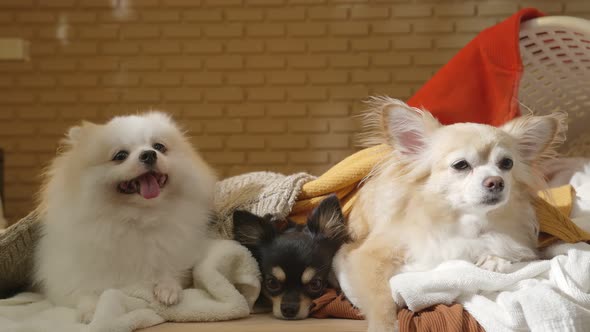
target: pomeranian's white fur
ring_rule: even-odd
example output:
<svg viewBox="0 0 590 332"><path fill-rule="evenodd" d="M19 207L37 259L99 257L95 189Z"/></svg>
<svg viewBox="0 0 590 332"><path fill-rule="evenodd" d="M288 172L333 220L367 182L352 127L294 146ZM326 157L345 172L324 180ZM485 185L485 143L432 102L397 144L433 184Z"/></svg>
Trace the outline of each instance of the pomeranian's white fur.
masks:
<svg viewBox="0 0 590 332"><path fill-rule="evenodd" d="M555 114L542 117L524 116L516 119L499 128L481 124L465 123L443 126L428 112L410 107L397 99L377 98L373 100L375 108L367 114L367 121L371 134L369 144L382 143L387 156L365 181L349 219L349 230L354 241L344 246L335 259L335 269L346 277L358 305L368 317L370 331L393 331L396 310L388 284L389 277L405 271L430 270L445 260L458 259L470 261L488 269L501 271L512 262L535 259L538 228L532 200L543 184L536 165L553 155L555 146L564 140L565 114ZM493 192L483 184L490 179L503 182L503 190ZM454 165L461 160L469 166L458 170ZM510 167L506 159L513 161Z"/></svg>
<svg viewBox="0 0 590 332"><path fill-rule="evenodd" d="M55 304L78 307L84 321L91 320L97 298L107 288L121 288L132 285L146 285L153 288L156 299L165 304L174 304L180 300L182 280L200 258L207 243L207 227L215 181L213 173L170 118L163 113L152 112L141 115L116 117L102 125L85 122L80 126L71 128L62 145L62 150L48 169L45 182L40 194L40 208L43 215L43 233L35 253L36 271L35 279L44 294ZM119 185L151 170L168 176L157 197L148 199L137 193L119 193ZM152 167L139 161L140 152L156 150L157 161ZM124 161L112 160L121 149L129 153ZM165 145L161 152L154 148L156 142Z"/></svg>

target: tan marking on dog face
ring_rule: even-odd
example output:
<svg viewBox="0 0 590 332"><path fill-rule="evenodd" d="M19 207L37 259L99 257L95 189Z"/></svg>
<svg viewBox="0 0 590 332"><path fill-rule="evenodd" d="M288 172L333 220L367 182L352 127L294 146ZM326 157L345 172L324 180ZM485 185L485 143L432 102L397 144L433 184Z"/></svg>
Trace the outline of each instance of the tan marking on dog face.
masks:
<svg viewBox="0 0 590 332"><path fill-rule="evenodd" d="M317 271L312 267L307 267L302 274L301 279L302 284L304 284L304 285L310 282L315 275Z"/></svg>
<svg viewBox="0 0 590 332"><path fill-rule="evenodd" d="M282 268L277 266L276 266L272 268L272 274L278 281L283 282L286 280L286 275Z"/></svg>

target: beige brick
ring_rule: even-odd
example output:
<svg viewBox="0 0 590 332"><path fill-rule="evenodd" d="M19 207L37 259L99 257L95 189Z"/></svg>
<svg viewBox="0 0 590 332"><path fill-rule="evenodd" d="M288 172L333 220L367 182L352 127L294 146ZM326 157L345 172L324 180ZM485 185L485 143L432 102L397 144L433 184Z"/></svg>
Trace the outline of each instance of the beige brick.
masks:
<svg viewBox="0 0 590 332"><path fill-rule="evenodd" d="M242 0L204 0L205 4L208 6L214 7L215 6L220 7L224 7L239 6L242 4Z"/></svg>
<svg viewBox="0 0 590 332"><path fill-rule="evenodd" d="M18 85L24 87L51 87L55 85L56 81L53 77L36 75L30 76L26 75L28 76L23 76L19 77L18 81Z"/></svg>
<svg viewBox="0 0 590 332"><path fill-rule="evenodd" d="M50 12L32 11L25 11L27 12L18 13L16 18L18 22L27 23L52 23L56 21L56 17L54 13Z"/></svg>
<svg viewBox="0 0 590 332"><path fill-rule="evenodd" d="M284 101L286 93L285 89L276 87L259 87L261 88L255 87L257 88L249 88L247 91L248 99L255 101Z"/></svg>
<svg viewBox="0 0 590 332"><path fill-rule="evenodd" d="M193 88L175 88L168 90L164 90L163 94L165 101L186 102L196 102L201 100L201 93Z"/></svg>
<svg viewBox="0 0 590 332"><path fill-rule="evenodd" d="M359 36L368 35L369 31L369 23L361 22L338 22L329 24L330 33L337 36L341 35L346 36Z"/></svg>
<svg viewBox="0 0 590 332"><path fill-rule="evenodd" d="M235 133L239 133L243 132L244 125L242 120L238 119L224 119L222 120L208 120L205 124L205 132L214 134Z"/></svg>
<svg viewBox="0 0 590 332"><path fill-rule="evenodd" d="M394 85L390 84L384 85L372 85L369 92L369 95L374 96L379 95L394 96L394 97L402 100L409 99L422 84L423 81L418 82L418 80L408 83L402 80ZM364 106L363 110L366 108Z"/></svg>
<svg viewBox="0 0 590 332"><path fill-rule="evenodd" d="M299 119L289 120L288 124L289 132L296 133L324 133L328 131L328 120L325 119L310 118L306 119Z"/></svg>
<svg viewBox="0 0 590 332"><path fill-rule="evenodd" d="M185 21L192 22L209 22L222 21L223 17L223 11L218 9L206 9L196 10L193 9L189 10L183 11L182 16ZM193 1L189 0L187 1Z"/></svg>
<svg viewBox="0 0 590 332"><path fill-rule="evenodd" d="M285 67L286 61L284 57L280 56L255 55L246 57L246 68L265 69L277 69Z"/></svg>
<svg viewBox="0 0 590 332"><path fill-rule="evenodd" d="M262 53L264 49L264 45L263 41L253 40L233 40L228 42L226 48L228 52L233 53Z"/></svg>
<svg viewBox="0 0 590 332"><path fill-rule="evenodd" d="M12 23L15 17L14 13L10 12L0 12L0 23Z"/></svg>
<svg viewBox="0 0 590 332"><path fill-rule="evenodd" d="M379 7L370 7L360 6L351 8L351 19L367 19L371 20L378 19L385 19L390 16L390 12L389 8Z"/></svg>
<svg viewBox="0 0 590 332"><path fill-rule="evenodd" d="M413 49L428 49L432 47L432 39L428 37L418 37L414 36L412 37L403 37L397 38L394 42L394 48L404 50Z"/></svg>
<svg viewBox="0 0 590 332"><path fill-rule="evenodd" d="M65 75L59 78L59 82L60 80L61 85L68 87L91 87L96 86L98 82L98 77L95 75L82 73L80 74Z"/></svg>
<svg viewBox="0 0 590 332"><path fill-rule="evenodd" d="M428 69L421 69L414 68L410 69L400 69L395 71L393 75L396 81L401 82L423 82L429 79L432 75L432 70Z"/></svg>
<svg viewBox="0 0 590 332"><path fill-rule="evenodd" d="M5 163L5 167L9 168L16 167L29 167L38 165L39 163L38 159L36 154L11 154L10 158L6 158L4 162ZM0 135L4 135L4 131L0 129Z"/></svg>
<svg viewBox="0 0 590 332"><path fill-rule="evenodd" d="M192 73L184 74L184 83L188 85L203 86L209 86L222 85L223 81L223 75L218 72L198 72Z"/></svg>
<svg viewBox="0 0 590 332"><path fill-rule="evenodd" d="M142 21L147 22L157 23L174 22L180 21L181 16L179 11L171 10L164 10L161 9L153 11L142 11L141 16Z"/></svg>
<svg viewBox="0 0 590 332"><path fill-rule="evenodd" d="M476 36L472 34L464 34L466 35L460 34L462 35L455 35L447 37L442 37L437 39L436 42L437 47L443 49L459 49L463 47Z"/></svg>
<svg viewBox="0 0 590 332"><path fill-rule="evenodd" d="M265 42L267 51L273 53L300 53L305 51L306 47L306 42L302 40L292 39L288 39L278 40L272 39ZM308 43L312 43L311 39Z"/></svg>
<svg viewBox="0 0 590 332"><path fill-rule="evenodd" d="M182 73L147 73L143 74L142 83L147 86L176 86L180 84L182 79Z"/></svg>
<svg viewBox="0 0 590 332"><path fill-rule="evenodd" d="M288 91L288 95L291 100L300 101L313 101L324 100L327 98L328 92L327 88L323 87L313 87L309 86L311 87L291 88Z"/></svg>
<svg viewBox="0 0 590 332"><path fill-rule="evenodd" d="M391 79L389 71L383 70L357 70L352 73L352 83L385 83L390 82Z"/></svg>
<svg viewBox="0 0 590 332"><path fill-rule="evenodd" d="M449 33L453 31L454 27L452 21L442 20L430 20L426 21L422 21L413 23L413 30L418 33Z"/></svg>
<svg viewBox="0 0 590 332"><path fill-rule="evenodd" d="M568 14L573 14L590 13L590 3L587 2L589 1L569 1L565 4L565 8L564 12Z"/></svg>
<svg viewBox="0 0 590 332"><path fill-rule="evenodd" d="M80 118L85 119L95 119L98 115L98 111L96 106L90 107L86 107L82 108L77 105L73 107L69 107L61 106L59 109L59 116L64 119L71 120L79 120Z"/></svg>
<svg viewBox="0 0 590 332"><path fill-rule="evenodd" d="M246 132L251 133L259 134L276 133L285 133L287 127L285 120L267 119L253 119L246 121Z"/></svg>
<svg viewBox="0 0 590 332"><path fill-rule="evenodd" d="M57 46L55 43L51 42L46 43L44 42L39 41L30 45L30 50L32 57L37 58L37 56L43 56L52 55L56 53L57 51Z"/></svg>
<svg viewBox="0 0 590 332"><path fill-rule="evenodd" d="M483 16L493 16L506 15L510 15L517 11L518 5L511 1L489 1L491 2L481 3L477 5L477 9L478 15Z"/></svg>
<svg viewBox="0 0 590 332"><path fill-rule="evenodd" d="M223 105L209 104L201 104L197 107L193 108L184 112L183 116L189 118L203 119L218 118L223 115Z"/></svg>
<svg viewBox="0 0 590 332"><path fill-rule="evenodd" d="M310 52L345 52L348 50L348 46L349 42L348 38L342 39L333 38L327 39L328 38L323 38L319 40L309 40L308 45Z"/></svg>
<svg viewBox="0 0 590 332"><path fill-rule="evenodd" d="M244 90L238 87L225 87L223 88L208 88L205 92L205 99L209 101L216 102L232 102L243 101L245 96L244 95Z"/></svg>
<svg viewBox="0 0 590 332"><path fill-rule="evenodd" d="M323 164L327 163L329 159L327 151L307 151L303 152L288 152L289 157L289 161L290 161L296 164Z"/></svg>
<svg viewBox="0 0 590 332"><path fill-rule="evenodd" d="M159 6L159 0L140 0L142 1L137 1L133 3L133 7L138 8L142 8L140 9L147 8L154 8Z"/></svg>
<svg viewBox="0 0 590 332"><path fill-rule="evenodd" d="M81 99L83 102L94 103L113 103L119 100L120 91L113 89L101 89L99 90L93 90L85 91L81 92ZM130 101L140 101L139 98L132 100L126 97L125 100Z"/></svg>
<svg viewBox="0 0 590 332"><path fill-rule="evenodd" d="M297 135L281 134L283 135L268 136L267 143L272 149L287 149L291 150L296 149L303 149L308 146L307 141L307 135Z"/></svg>
<svg viewBox="0 0 590 332"><path fill-rule="evenodd" d="M140 22L140 18L139 11L129 10L120 11L114 12L116 11L107 10L109 11L103 11L98 13L97 18L98 22L105 23L113 24L120 23L122 19L126 22L131 23Z"/></svg>
<svg viewBox="0 0 590 332"><path fill-rule="evenodd" d="M92 12L82 11L68 11L67 18L68 23L92 23L96 21L97 17L96 13Z"/></svg>
<svg viewBox="0 0 590 332"><path fill-rule="evenodd" d="M259 6L279 6L285 3L285 0L246 0L246 4L248 5Z"/></svg>
<svg viewBox="0 0 590 332"><path fill-rule="evenodd" d="M347 103L329 102L322 102L320 103L316 103L309 105L309 113L312 118L321 117L327 117L332 119L330 121L334 120L334 117L339 117L348 116L349 112L349 106Z"/></svg>
<svg viewBox="0 0 590 332"><path fill-rule="evenodd" d="M112 2L108 0L80 0L78 4L78 5L82 7L93 8L100 8L111 9L112 5Z"/></svg>
<svg viewBox="0 0 590 332"><path fill-rule="evenodd" d="M316 36L321 36L326 35L327 31L327 26L323 23L291 23L287 25L288 34L291 36L303 37Z"/></svg>
<svg viewBox="0 0 590 332"><path fill-rule="evenodd" d="M122 60L121 61L121 69L124 70L134 71L153 70L158 70L160 67L160 59L156 57L138 56L140 57L134 57Z"/></svg>
<svg viewBox="0 0 590 332"><path fill-rule="evenodd" d="M264 116L264 104L247 103L249 104L239 105L240 104L234 105L228 105L226 112L227 116L231 117L248 118L258 118Z"/></svg>
<svg viewBox="0 0 590 332"><path fill-rule="evenodd" d="M479 17L475 18L469 18L461 19L457 20L455 24L457 32L479 32L487 28L496 24L496 20L492 18L486 18Z"/></svg>
<svg viewBox="0 0 590 332"><path fill-rule="evenodd" d="M300 69L323 68L327 66L327 57L323 55L300 55L296 56L290 56L288 59L288 63L290 67Z"/></svg>
<svg viewBox="0 0 590 332"><path fill-rule="evenodd" d="M110 71L118 69L119 63L117 57L107 56L102 56L98 57L86 57L81 60L81 69L88 71Z"/></svg>
<svg viewBox="0 0 590 332"><path fill-rule="evenodd" d="M164 58L164 68L169 69L185 69L190 70L199 69L202 67L202 63L200 59L198 59L193 56L168 56Z"/></svg>
<svg viewBox="0 0 590 332"><path fill-rule="evenodd" d="M233 135L228 137L226 143L227 147L231 149L244 150L257 150L264 149L265 143L264 137L257 136L243 135Z"/></svg>
<svg viewBox="0 0 590 332"><path fill-rule="evenodd" d="M350 85L346 86L339 87L335 86L330 88L330 95L332 99L337 100L357 100L367 98L369 94L367 87L363 85Z"/></svg>
<svg viewBox="0 0 590 332"><path fill-rule="evenodd" d="M275 118L293 118L306 116L307 112L305 104L292 104L279 103L277 104L268 104L267 109L267 113L270 117Z"/></svg>
<svg viewBox="0 0 590 332"><path fill-rule="evenodd" d="M120 31L122 39L149 39L158 38L160 34L160 30L159 26L151 24L139 24L135 25L123 25Z"/></svg>
<svg viewBox="0 0 590 332"><path fill-rule="evenodd" d="M331 133L326 135L313 135L309 137L309 143L311 148L324 149L335 149L348 148L350 144L349 139L349 135L343 134L337 134Z"/></svg>
<svg viewBox="0 0 590 332"><path fill-rule="evenodd" d="M274 85L301 85L305 84L306 80L306 76L304 72L296 71L282 71L278 72L271 72L267 73L267 79L269 84Z"/></svg>
<svg viewBox="0 0 590 332"><path fill-rule="evenodd" d="M195 38L200 36L201 32L200 28L198 24L175 24L171 25L167 25L162 28L162 36L169 38Z"/></svg>
<svg viewBox="0 0 590 332"><path fill-rule="evenodd" d="M9 37L14 38L18 38L29 39L34 37L36 29L30 27L26 27L9 25L0 26L0 35ZM55 35L53 32L51 39L55 39ZM41 31L39 31L39 35L41 35ZM44 39L40 36L39 39Z"/></svg>
<svg viewBox="0 0 590 332"><path fill-rule="evenodd" d="M110 25L97 25L99 26L81 28L78 32L81 39L116 39L118 36L119 30L118 26Z"/></svg>
<svg viewBox="0 0 590 332"><path fill-rule="evenodd" d="M37 5L42 8L62 8L75 7L76 1L77 0L54 0L52 1L43 1L38 3Z"/></svg>
<svg viewBox="0 0 590 332"><path fill-rule="evenodd" d="M299 7L287 7L285 8L275 9L271 9L267 10L266 14L266 18L271 21L301 21L305 19L305 8Z"/></svg>
<svg viewBox="0 0 590 332"><path fill-rule="evenodd" d="M414 54L414 63L417 65L443 65L447 63L456 53L455 51L439 51L435 52L431 52L419 53Z"/></svg>
<svg viewBox="0 0 590 332"><path fill-rule="evenodd" d="M101 50L102 54L111 55L131 55L139 53L140 49L140 44L136 42L122 41L115 42L106 42L101 44Z"/></svg>
<svg viewBox="0 0 590 332"><path fill-rule="evenodd" d="M40 94L40 98L41 102L48 103L71 103L76 102L77 98L77 94L76 93L61 91L56 91L52 92L43 92Z"/></svg>
<svg viewBox="0 0 590 332"><path fill-rule="evenodd" d="M352 50L357 51L384 51L390 49L390 42L389 38L377 38L373 37L366 39L355 39L351 41L351 46Z"/></svg>
<svg viewBox="0 0 590 332"><path fill-rule="evenodd" d="M309 18L313 20L318 20L322 21L329 20L346 20L348 15L348 9L341 7L332 6L330 7L323 7L309 8L308 11Z"/></svg>
<svg viewBox="0 0 590 332"><path fill-rule="evenodd" d="M172 7L189 8L199 4L202 1L196 0L160 0L160 4L164 7Z"/></svg>
<svg viewBox="0 0 590 332"><path fill-rule="evenodd" d="M241 37L243 34L244 28L242 24L238 23L233 23L229 24L219 25L214 25L205 27L205 36L213 38L234 38Z"/></svg>
<svg viewBox="0 0 590 332"><path fill-rule="evenodd" d="M197 147L200 151L218 151L223 148L224 142L224 136L202 136L197 138L195 143ZM207 162L212 162L212 161L207 158ZM227 153L230 154L232 153Z"/></svg>
<svg viewBox="0 0 590 332"><path fill-rule="evenodd" d="M249 71L247 72L241 72L229 73L226 75L227 81L230 85L260 85L264 84L264 77L263 73L257 72Z"/></svg>
<svg viewBox="0 0 590 332"><path fill-rule="evenodd" d="M315 84L344 84L348 82L348 71L342 71L328 70L330 71L313 72L309 73L310 83Z"/></svg>
<svg viewBox="0 0 590 332"><path fill-rule="evenodd" d="M257 37L273 37L284 36L286 32L286 29L283 23L261 23L259 24L249 24L246 28L246 32L248 36Z"/></svg>
<svg viewBox="0 0 590 332"><path fill-rule="evenodd" d="M187 42L183 43L183 49L185 53L194 54L212 54L221 53L223 50L223 45L221 42L209 41L197 41L193 42Z"/></svg>
<svg viewBox="0 0 590 332"><path fill-rule="evenodd" d="M158 55L169 54L177 54L181 53L181 43L177 41L164 40L160 41L153 41L149 42L147 41L142 44L142 49L143 53L150 54Z"/></svg>
<svg viewBox="0 0 590 332"><path fill-rule="evenodd" d="M360 122L356 119L349 117L350 118L331 119L329 124L331 132L338 133L356 133L360 132L361 127Z"/></svg>
<svg viewBox="0 0 590 332"><path fill-rule="evenodd" d="M249 164L257 165L258 164L266 165L279 164L285 164L287 161L287 152L271 151L273 152L248 152L248 157L247 159Z"/></svg>
<svg viewBox="0 0 590 332"><path fill-rule="evenodd" d="M428 17L432 15L432 9L431 5L424 4L424 5L415 4L407 5L401 5L397 4L392 7L392 11L393 17L406 18L424 17Z"/></svg>
<svg viewBox="0 0 590 332"><path fill-rule="evenodd" d="M205 62L205 67L212 69L221 69L219 70L228 69L239 69L243 67L244 63L243 57L239 55L223 55L225 56L220 56L208 58Z"/></svg>
<svg viewBox="0 0 590 332"><path fill-rule="evenodd" d="M143 88L141 89L127 89L122 92L122 100L128 102L158 102L160 99L160 89L147 89Z"/></svg>
<svg viewBox="0 0 590 332"><path fill-rule="evenodd" d="M92 42L75 42L77 43L72 43L65 46L61 48L61 53L69 55L87 55L96 54L98 48L96 43Z"/></svg>
<svg viewBox="0 0 590 332"><path fill-rule="evenodd" d="M29 8L33 7L33 0L2 0L4 1L0 1L0 8Z"/></svg>
<svg viewBox="0 0 590 332"><path fill-rule="evenodd" d="M445 4L435 5L434 10L436 16L443 17L450 17L471 16L475 14L475 8L474 4L468 3L453 3L451 4Z"/></svg>
<svg viewBox="0 0 590 332"><path fill-rule="evenodd" d="M0 136L19 136L30 135L34 134L36 130L36 126L30 123L24 123L21 121L11 123L0 123ZM23 111L18 112L19 117L22 117ZM10 158L3 159L7 162ZM9 166L8 164L5 166Z"/></svg>
<svg viewBox="0 0 590 332"><path fill-rule="evenodd" d="M261 21L264 16L262 10L252 9L229 9L225 11L225 17L227 21Z"/></svg>
<svg viewBox="0 0 590 332"><path fill-rule="evenodd" d="M214 165L227 165L244 164L245 160L245 152L230 152L224 151L222 152L208 152L204 153L205 160Z"/></svg>
<svg viewBox="0 0 590 332"><path fill-rule="evenodd" d="M351 4L356 4L367 3L370 1L368 0L331 0L335 3L339 3L346 4L350 3Z"/></svg>
<svg viewBox="0 0 590 332"><path fill-rule="evenodd" d="M339 54L337 55L330 56L329 61L330 65L335 68L346 68L363 67L367 67L369 64L369 56L365 54Z"/></svg>
<svg viewBox="0 0 590 332"><path fill-rule="evenodd" d="M25 104L35 100L35 98L33 94L27 92L17 91L4 90L0 92L0 100L2 100L3 104Z"/></svg>
<svg viewBox="0 0 590 332"><path fill-rule="evenodd" d="M379 67L387 67L406 66L410 65L411 61L411 56L407 54L379 54L372 56L372 65ZM436 55L436 52L431 54Z"/></svg>
<svg viewBox="0 0 590 332"><path fill-rule="evenodd" d="M0 76L0 86L3 87L10 87L14 85L15 80L13 77L7 76Z"/></svg>

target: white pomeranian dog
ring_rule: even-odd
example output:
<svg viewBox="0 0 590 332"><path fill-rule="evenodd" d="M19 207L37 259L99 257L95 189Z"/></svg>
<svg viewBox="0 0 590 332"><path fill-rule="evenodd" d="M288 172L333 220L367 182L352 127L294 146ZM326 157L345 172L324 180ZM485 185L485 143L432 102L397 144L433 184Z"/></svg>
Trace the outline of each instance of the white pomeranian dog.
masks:
<svg viewBox="0 0 590 332"><path fill-rule="evenodd" d="M107 123L100 125L86 122L70 129L63 143L62 151L49 167L41 194L40 210L43 216L43 233L35 253L36 274L35 281L49 300L58 305L77 307L84 322L91 321L99 295L106 289L138 285L149 285L158 301L169 306L180 301L183 287L193 266L198 262L208 242L207 229L216 178L209 166L205 163L170 117L163 113L151 112L141 115L115 117Z"/></svg>
<svg viewBox="0 0 590 332"><path fill-rule="evenodd" d="M427 271L447 260L457 259L469 261L489 270L504 271L514 262L536 259L538 224L533 206L534 198L544 183L539 171L540 162L555 155L555 147L564 140L565 114L560 113L544 116L522 116L498 128L482 124L464 123L442 126L429 112L411 107L398 100L387 98L376 98L373 109L367 115L372 143L384 143L382 162L365 181L349 217L348 228L353 241L344 245L335 258L335 269L346 293L368 318L370 331L383 332L394 330L397 309L392 297L388 281L395 274L408 271Z"/></svg>

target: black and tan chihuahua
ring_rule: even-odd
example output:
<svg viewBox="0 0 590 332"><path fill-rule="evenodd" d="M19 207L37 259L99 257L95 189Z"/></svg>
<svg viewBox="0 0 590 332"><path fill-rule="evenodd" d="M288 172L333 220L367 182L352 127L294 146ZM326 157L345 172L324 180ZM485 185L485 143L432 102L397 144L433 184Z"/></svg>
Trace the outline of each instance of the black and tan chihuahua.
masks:
<svg viewBox="0 0 590 332"><path fill-rule="evenodd" d="M234 239L249 249L258 262L263 280L261 295L272 301L272 310L275 317L283 319L303 319L308 317L312 301L323 294L329 282L333 284L335 279L332 274L332 260L335 254L342 244L348 241L348 237L341 208L338 199L335 195L331 195L320 203L309 216L306 225L298 225L291 221L287 221L287 226L283 231L279 227L280 221L275 219L270 215L260 217L245 211L235 211L233 216L234 226Z"/></svg>

